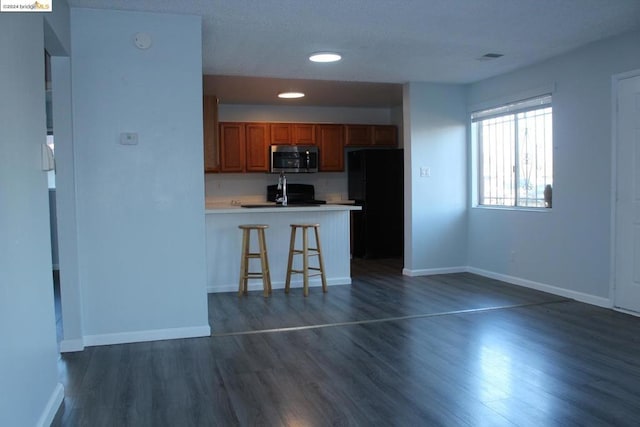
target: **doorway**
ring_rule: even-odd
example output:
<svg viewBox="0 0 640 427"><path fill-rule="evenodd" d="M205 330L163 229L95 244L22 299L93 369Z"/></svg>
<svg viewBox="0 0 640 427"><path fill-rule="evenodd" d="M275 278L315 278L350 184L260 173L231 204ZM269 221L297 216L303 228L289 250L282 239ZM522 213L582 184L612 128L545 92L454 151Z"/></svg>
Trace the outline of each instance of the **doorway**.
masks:
<svg viewBox="0 0 640 427"><path fill-rule="evenodd" d="M47 176L49 200L50 237L52 260L51 258L54 293L54 308L56 324L56 337L59 344L63 338L62 323L61 294L60 290L58 250L57 216L56 199L55 168L47 172ZM45 92L46 122L46 143L53 153L54 151L53 118L52 109L52 90L51 67L51 57L45 48L44 54L45 74Z"/></svg>
<svg viewBox="0 0 640 427"><path fill-rule="evenodd" d="M614 253L613 302L615 308L640 315L640 69L638 71L614 77L614 152L615 190L614 217L615 243L613 247Z"/></svg>

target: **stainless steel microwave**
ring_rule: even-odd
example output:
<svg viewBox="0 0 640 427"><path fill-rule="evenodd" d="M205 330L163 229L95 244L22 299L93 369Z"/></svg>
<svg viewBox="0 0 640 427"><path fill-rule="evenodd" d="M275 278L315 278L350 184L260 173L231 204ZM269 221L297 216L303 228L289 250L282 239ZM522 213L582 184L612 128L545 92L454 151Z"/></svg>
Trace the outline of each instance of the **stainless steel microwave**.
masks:
<svg viewBox="0 0 640 427"><path fill-rule="evenodd" d="M300 173L305 173L318 172L318 168L319 154L317 146L280 145L271 145L271 172Z"/></svg>

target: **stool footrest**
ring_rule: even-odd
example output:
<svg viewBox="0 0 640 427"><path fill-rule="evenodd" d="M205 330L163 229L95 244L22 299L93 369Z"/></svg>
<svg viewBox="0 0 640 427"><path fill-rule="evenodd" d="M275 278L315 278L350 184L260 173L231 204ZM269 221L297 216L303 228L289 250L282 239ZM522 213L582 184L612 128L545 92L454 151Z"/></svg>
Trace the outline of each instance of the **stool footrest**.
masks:
<svg viewBox="0 0 640 427"><path fill-rule="evenodd" d="M313 249L309 248L308 251L307 255L310 256L315 256L319 255L320 251L316 250L318 249ZM304 254L304 251L302 250L292 250L293 254L296 255Z"/></svg>
<svg viewBox="0 0 640 427"><path fill-rule="evenodd" d="M292 275L294 273L302 274L305 272L301 270L291 270ZM320 276L322 275L321 271L320 273L310 274L307 275L307 277Z"/></svg>

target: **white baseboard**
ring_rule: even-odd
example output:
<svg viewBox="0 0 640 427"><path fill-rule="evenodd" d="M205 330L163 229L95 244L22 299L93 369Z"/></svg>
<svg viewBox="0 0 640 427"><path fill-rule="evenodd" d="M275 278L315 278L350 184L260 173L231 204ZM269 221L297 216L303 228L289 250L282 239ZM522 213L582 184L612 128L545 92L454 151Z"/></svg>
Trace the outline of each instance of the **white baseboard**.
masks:
<svg viewBox="0 0 640 427"><path fill-rule="evenodd" d="M81 338L77 339L62 340L59 344L59 352L63 353L72 352L83 351L85 347L84 340Z"/></svg>
<svg viewBox="0 0 640 427"><path fill-rule="evenodd" d="M87 346L93 346L117 344L131 343L185 338L206 337L211 336L211 330L209 325L204 326L181 328L175 328L155 330L140 331L119 333L94 335L84 336L84 344Z"/></svg>
<svg viewBox="0 0 640 427"><path fill-rule="evenodd" d="M64 397L64 388L61 383L57 383L39 419L36 424L37 427L46 427L50 426L53 421L58 410L63 401Z"/></svg>
<svg viewBox="0 0 640 427"><path fill-rule="evenodd" d="M238 283L233 284L228 284L220 286L207 286L207 293L238 292ZM350 285L352 282L350 277L343 277L339 278L327 278L327 286L340 285ZM249 281L249 291L256 291L263 290L262 282L258 280ZM284 289L285 285L285 281L272 281L272 289ZM303 280L291 280L291 288L303 288ZM321 286L321 279L310 279L309 284L310 287L317 287Z"/></svg>
<svg viewBox="0 0 640 427"><path fill-rule="evenodd" d="M467 272L467 268L460 266L458 267L437 268L429 269L420 269L414 270L403 268L402 273L403 275L412 277L432 275L441 274L447 274L456 273Z"/></svg>
<svg viewBox="0 0 640 427"><path fill-rule="evenodd" d="M503 281L508 283L533 289L572 299L593 305L606 308L612 308L612 303L610 299L596 296L555 286L533 281L516 277L493 272L472 267L468 267L467 271L471 273L494 279Z"/></svg>
<svg viewBox="0 0 640 427"><path fill-rule="evenodd" d="M403 275L414 277L441 274L445 274L467 272L498 280L512 284L529 288L572 299L593 305L606 308L613 308L612 302L609 298L605 298L567 289L516 277L467 266L462 267L458 267L411 270L406 268L402 270Z"/></svg>
<svg viewBox="0 0 640 427"><path fill-rule="evenodd" d="M637 312L614 306L613 309L622 313L628 314L636 317L640 317L640 312Z"/></svg>

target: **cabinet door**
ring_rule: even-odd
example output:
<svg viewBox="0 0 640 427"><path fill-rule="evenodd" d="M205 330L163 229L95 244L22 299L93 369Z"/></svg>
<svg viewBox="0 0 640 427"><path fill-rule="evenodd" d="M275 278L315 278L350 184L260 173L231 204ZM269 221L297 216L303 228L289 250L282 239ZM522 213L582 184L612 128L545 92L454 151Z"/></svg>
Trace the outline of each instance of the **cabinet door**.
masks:
<svg viewBox="0 0 640 427"><path fill-rule="evenodd" d="M293 137L291 125L288 123L270 123L270 144L277 145L288 145L293 144Z"/></svg>
<svg viewBox="0 0 640 427"><path fill-rule="evenodd" d="M345 146L368 146L372 145L372 125L346 125L345 128L346 133L345 140Z"/></svg>
<svg viewBox="0 0 640 427"><path fill-rule="evenodd" d="M246 161L246 172L268 172L270 168L269 147L269 126L265 123L245 123L245 135L246 139L245 143Z"/></svg>
<svg viewBox="0 0 640 427"><path fill-rule="evenodd" d="M320 163L319 164L319 171L325 172L330 171L344 171L344 127L341 125L317 125L317 140L319 148Z"/></svg>
<svg viewBox="0 0 640 427"><path fill-rule="evenodd" d="M223 172L243 172L245 163L245 127L243 123L220 123L220 170Z"/></svg>
<svg viewBox="0 0 640 427"><path fill-rule="evenodd" d="M214 172L218 172L220 168L219 134L218 133L218 99L214 96L203 96L203 125L204 147L204 167L205 173Z"/></svg>
<svg viewBox="0 0 640 427"><path fill-rule="evenodd" d="M316 145L316 139L315 124L292 124L293 142L297 145Z"/></svg>
<svg viewBox="0 0 640 427"><path fill-rule="evenodd" d="M378 146L397 147L397 127L392 125L377 125L373 127L373 145Z"/></svg>
<svg viewBox="0 0 640 427"><path fill-rule="evenodd" d="M315 125L313 124L301 123L271 123L270 128L270 144L277 145L316 145Z"/></svg>

